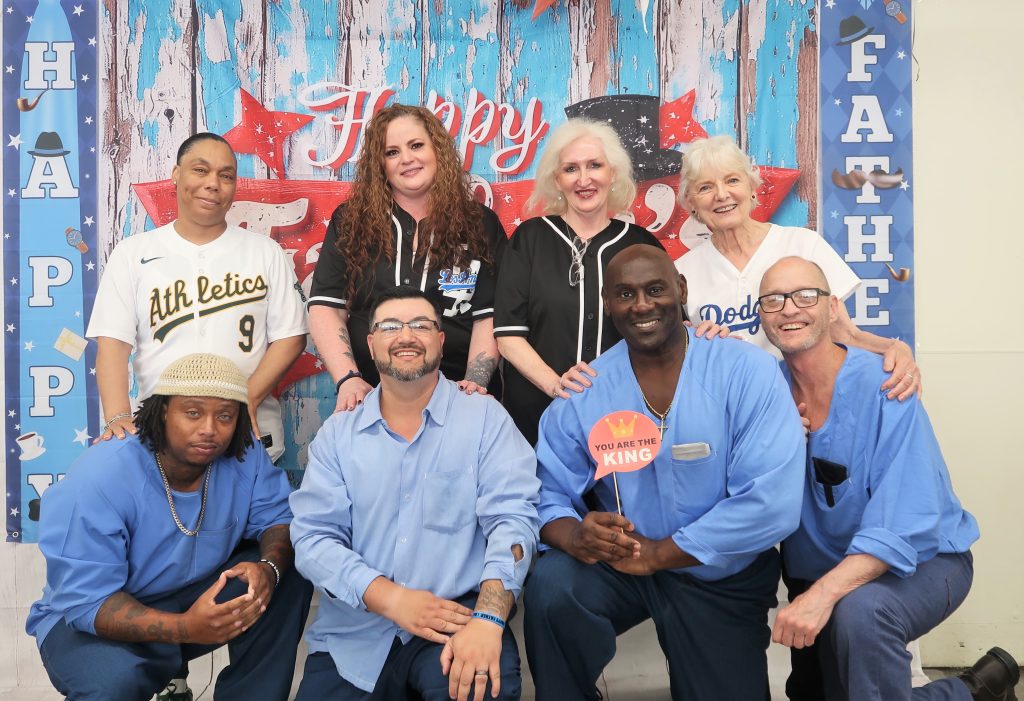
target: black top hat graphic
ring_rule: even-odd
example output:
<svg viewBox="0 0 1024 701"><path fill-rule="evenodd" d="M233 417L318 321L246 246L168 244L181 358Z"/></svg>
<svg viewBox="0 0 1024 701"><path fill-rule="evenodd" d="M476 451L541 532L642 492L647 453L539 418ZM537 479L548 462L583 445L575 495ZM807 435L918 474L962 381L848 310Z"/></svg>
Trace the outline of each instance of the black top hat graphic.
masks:
<svg viewBox="0 0 1024 701"><path fill-rule="evenodd" d="M71 151L65 150L60 136L55 132L41 132L37 138L34 150L30 150L29 154L35 156L47 157L52 156L63 156L68 155Z"/></svg>
<svg viewBox="0 0 1024 701"><path fill-rule="evenodd" d="M659 119L660 97L651 95L631 95L612 95L592 98L563 108L569 118L583 117L597 121L607 122L618 134L622 145L630 154L637 182L678 174L681 168L681 152L660 148Z"/></svg>
<svg viewBox="0 0 1024 701"><path fill-rule="evenodd" d="M874 27L867 27L858 16L854 15L841 20L839 28L840 38L836 45L843 45L850 44L866 36L874 31Z"/></svg>

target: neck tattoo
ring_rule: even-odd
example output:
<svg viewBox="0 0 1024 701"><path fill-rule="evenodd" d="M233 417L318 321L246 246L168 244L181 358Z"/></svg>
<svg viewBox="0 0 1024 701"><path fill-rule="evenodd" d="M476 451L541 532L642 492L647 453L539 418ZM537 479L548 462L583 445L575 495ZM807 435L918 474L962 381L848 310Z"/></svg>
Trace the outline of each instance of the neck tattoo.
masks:
<svg viewBox="0 0 1024 701"><path fill-rule="evenodd" d="M642 398L648 411L656 417L659 421L659 427L660 437L663 439L666 426L666 419L672 407L672 402L671 400L663 412L658 412L647 398L640 383L638 382ZM684 361L688 346L688 333L684 333L683 342L683 346L681 354ZM680 381L681 375L682 365L680 371Z"/></svg>
<svg viewBox="0 0 1024 701"><path fill-rule="evenodd" d="M205 474L202 494L200 511L194 531L190 530L185 527L181 521L177 513L170 485L167 477L162 465L159 453L155 453L156 463L162 479L166 494L172 517L179 530L185 535L191 537L195 537L199 532L204 518L211 472L210 465L205 468Z"/></svg>

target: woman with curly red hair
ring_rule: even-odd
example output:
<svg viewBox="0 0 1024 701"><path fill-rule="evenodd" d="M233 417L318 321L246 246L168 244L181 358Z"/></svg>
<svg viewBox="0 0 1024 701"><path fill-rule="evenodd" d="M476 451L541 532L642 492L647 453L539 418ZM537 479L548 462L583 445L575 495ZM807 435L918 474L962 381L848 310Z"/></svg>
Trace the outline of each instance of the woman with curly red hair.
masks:
<svg viewBox="0 0 1024 701"><path fill-rule="evenodd" d="M445 340L441 371L467 392L485 392L499 360L492 322L496 267L507 238L495 213L474 199L452 138L427 108L396 104L377 112L366 129L351 197L333 212L315 271L308 305L312 337L337 389L336 410L352 410L380 379L365 340L370 331L368 314L378 294L392 287L409 284L425 292L440 304Z"/></svg>

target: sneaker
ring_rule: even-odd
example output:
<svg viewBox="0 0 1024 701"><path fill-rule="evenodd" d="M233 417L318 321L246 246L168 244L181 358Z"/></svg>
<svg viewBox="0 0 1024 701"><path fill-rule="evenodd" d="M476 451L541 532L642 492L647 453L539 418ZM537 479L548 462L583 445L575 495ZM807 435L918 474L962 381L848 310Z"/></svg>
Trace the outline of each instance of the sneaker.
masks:
<svg viewBox="0 0 1024 701"><path fill-rule="evenodd" d="M1018 701L1013 689L1020 679L1020 671L1016 660L1006 651L998 647L993 647L969 669L958 676L969 689L975 701Z"/></svg>
<svg viewBox="0 0 1024 701"><path fill-rule="evenodd" d="M152 701L193 701L193 693L189 687L186 679L182 678L177 678L171 680L165 688L153 697Z"/></svg>

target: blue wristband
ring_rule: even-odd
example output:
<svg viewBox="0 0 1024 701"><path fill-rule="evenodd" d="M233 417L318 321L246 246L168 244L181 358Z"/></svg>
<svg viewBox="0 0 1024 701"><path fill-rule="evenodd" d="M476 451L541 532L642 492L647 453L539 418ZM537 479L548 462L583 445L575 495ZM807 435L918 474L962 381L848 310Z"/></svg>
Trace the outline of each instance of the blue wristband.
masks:
<svg viewBox="0 0 1024 701"><path fill-rule="evenodd" d="M506 625L505 621L499 617L488 613L477 611L472 612L472 618L475 618L488 621L493 623L504 629Z"/></svg>

